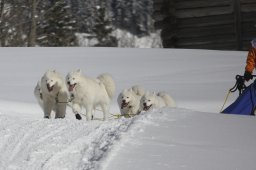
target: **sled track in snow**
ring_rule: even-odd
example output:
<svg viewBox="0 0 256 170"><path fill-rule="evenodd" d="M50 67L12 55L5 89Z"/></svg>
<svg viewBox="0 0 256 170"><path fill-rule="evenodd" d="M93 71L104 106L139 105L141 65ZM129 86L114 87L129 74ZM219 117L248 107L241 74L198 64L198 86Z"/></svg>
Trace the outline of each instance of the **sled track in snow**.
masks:
<svg viewBox="0 0 256 170"><path fill-rule="evenodd" d="M100 162L107 153L112 145L119 139L121 134L129 129L130 125L134 122L135 118L112 120L106 122L98 121L94 121L90 122L64 119L60 120L33 120L9 117L5 115L0 115L0 169L11 169L9 170L17 169L21 170L48 169L77 169L75 170L99 169Z"/></svg>

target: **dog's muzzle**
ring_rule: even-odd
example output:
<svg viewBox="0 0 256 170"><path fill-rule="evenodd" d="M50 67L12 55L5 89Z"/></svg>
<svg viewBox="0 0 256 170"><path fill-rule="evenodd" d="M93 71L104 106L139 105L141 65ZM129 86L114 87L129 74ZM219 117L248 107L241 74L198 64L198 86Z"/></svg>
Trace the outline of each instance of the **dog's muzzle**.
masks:
<svg viewBox="0 0 256 170"><path fill-rule="evenodd" d="M152 104L148 106L147 105L146 103L143 103L143 107L144 105L143 110L146 111L147 111L151 108Z"/></svg>
<svg viewBox="0 0 256 170"><path fill-rule="evenodd" d="M124 100L123 100L121 105L121 109L122 109L128 106L129 102L127 102Z"/></svg>
<svg viewBox="0 0 256 170"><path fill-rule="evenodd" d="M50 93L53 89L54 87L54 85L52 86L49 85L51 84L47 84L47 88Z"/></svg>
<svg viewBox="0 0 256 170"><path fill-rule="evenodd" d="M68 89L70 92L73 91L74 87L75 89L76 83L74 84L69 83L71 82L67 82L68 86Z"/></svg>

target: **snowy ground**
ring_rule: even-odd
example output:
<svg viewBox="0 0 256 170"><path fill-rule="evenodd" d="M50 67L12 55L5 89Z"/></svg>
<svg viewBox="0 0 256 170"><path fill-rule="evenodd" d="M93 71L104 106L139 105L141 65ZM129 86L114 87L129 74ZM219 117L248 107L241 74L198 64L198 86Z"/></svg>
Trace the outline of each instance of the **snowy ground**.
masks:
<svg viewBox="0 0 256 170"><path fill-rule="evenodd" d="M235 74L242 74L245 64L246 52L194 50L148 49L86 48L0 48L0 69L1 84L0 93L0 169L16 170L53 169L62 169L73 170L84 169L125 170L131 169L136 170L145 169L150 170L159 169L163 170L167 169L180 170L186 169L207 170L251 170L255 169L256 145L256 126L255 117L218 114L222 105L228 89L235 84ZM111 108L112 113L119 113L116 101L116 97L121 90L136 84L142 85L150 91L166 91L178 102L178 108L172 109L165 108L147 113L128 119L111 119L105 122L98 120L89 123L84 120L80 121L76 120L70 109L67 110L67 118L62 120L44 120L42 112L33 95L33 88L38 80L46 70L54 68L65 75L70 71L79 68L89 76L94 77L104 72L112 74L117 84L117 92ZM227 105L236 98L237 93L230 97ZM97 113L98 118L101 119L101 114Z"/></svg>

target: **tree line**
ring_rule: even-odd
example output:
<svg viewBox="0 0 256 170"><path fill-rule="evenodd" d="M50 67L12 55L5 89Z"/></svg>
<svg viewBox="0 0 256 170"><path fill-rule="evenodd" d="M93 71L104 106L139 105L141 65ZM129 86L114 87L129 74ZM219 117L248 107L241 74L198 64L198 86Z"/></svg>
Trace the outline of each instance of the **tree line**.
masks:
<svg viewBox="0 0 256 170"><path fill-rule="evenodd" d="M0 0L0 46L4 47L8 46L77 46L78 44L76 34L85 33L94 37L97 41L96 46L117 46L116 37L112 34L115 29L122 29L128 31L135 35L140 36L149 35L154 30L152 17L153 5L152 0Z"/></svg>

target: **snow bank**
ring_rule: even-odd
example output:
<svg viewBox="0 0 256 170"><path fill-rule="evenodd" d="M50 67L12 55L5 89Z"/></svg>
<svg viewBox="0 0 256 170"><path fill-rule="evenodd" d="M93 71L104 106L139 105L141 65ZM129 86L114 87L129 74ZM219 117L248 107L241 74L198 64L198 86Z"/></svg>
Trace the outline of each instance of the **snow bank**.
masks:
<svg viewBox="0 0 256 170"><path fill-rule="evenodd" d="M247 116L216 114L197 112L185 109L170 109L166 108L146 113L138 117L130 130L126 135L124 140L120 142L116 149L111 152L103 167L104 170L113 170L117 169L128 170L132 169L137 170L145 169L150 170L164 170L168 169L177 170L226 170L230 169L243 170L252 170L255 168L256 144L256 128L255 117Z"/></svg>
<svg viewBox="0 0 256 170"><path fill-rule="evenodd" d="M43 169L99 169L102 158L106 156L109 150L116 141L120 138L121 134L127 131L133 122L133 119L124 119L112 120L108 122L97 121L93 121L89 123L84 121L71 120L67 119L52 120L15 118L11 118L5 115L0 115L0 153L1 151L0 160L0 169L22 169L26 170Z"/></svg>

